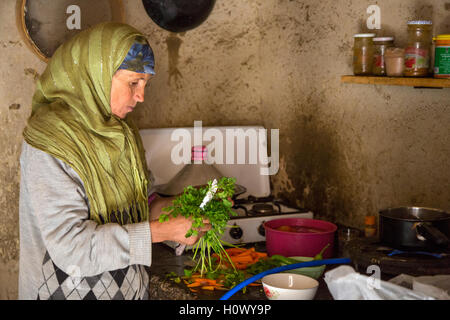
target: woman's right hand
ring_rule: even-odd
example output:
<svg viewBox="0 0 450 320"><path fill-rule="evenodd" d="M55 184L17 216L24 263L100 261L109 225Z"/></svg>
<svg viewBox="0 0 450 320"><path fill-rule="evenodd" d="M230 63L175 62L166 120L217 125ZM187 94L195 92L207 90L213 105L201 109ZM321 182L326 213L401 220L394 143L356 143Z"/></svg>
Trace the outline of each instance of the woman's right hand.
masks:
<svg viewBox="0 0 450 320"><path fill-rule="evenodd" d="M203 221L204 226L196 229L199 231L197 236L193 236L186 238L185 236L188 230L192 228L192 220L179 215L180 216L174 217L171 216L168 220L164 222L160 222L156 220L150 222L152 241L154 243L160 242L168 240L188 245L192 245L196 243L207 231L211 229L211 226L207 220Z"/></svg>

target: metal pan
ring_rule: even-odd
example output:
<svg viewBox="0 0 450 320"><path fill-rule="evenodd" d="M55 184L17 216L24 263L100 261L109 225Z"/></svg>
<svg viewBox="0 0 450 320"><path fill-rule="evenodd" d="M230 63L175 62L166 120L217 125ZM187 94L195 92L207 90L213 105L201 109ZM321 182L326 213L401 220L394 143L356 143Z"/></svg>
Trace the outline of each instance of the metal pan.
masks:
<svg viewBox="0 0 450 320"><path fill-rule="evenodd" d="M443 249L447 249L449 245L450 231L450 214L442 210L429 208L417 207L398 207L381 210L379 214L380 241L395 248L404 249L426 249L430 250Z"/></svg>

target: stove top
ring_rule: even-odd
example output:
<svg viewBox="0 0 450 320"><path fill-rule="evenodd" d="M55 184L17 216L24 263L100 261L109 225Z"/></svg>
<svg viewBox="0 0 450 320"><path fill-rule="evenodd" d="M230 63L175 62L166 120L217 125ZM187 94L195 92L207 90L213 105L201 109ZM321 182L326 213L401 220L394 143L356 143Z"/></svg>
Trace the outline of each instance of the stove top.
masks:
<svg viewBox="0 0 450 320"><path fill-rule="evenodd" d="M244 217L264 217L276 215L281 215L291 213L304 213L308 212L308 210L291 206L287 203L280 200L276 200L273 196L261 197L255 197L250 195L246 198L241 198L234 200L233 211L238 214L230 219L240 219Z"/></svg>
<svg viewBox="0 0 450 320"><path fill-rule="evenodd" d="M221 239L229 243L235 244L250 243L265 241L265 231L263 225L267 221L284 218L313 218L313 213L306 209L294 207L282 201L276 199L272 196L262 197L255 197L251 195L245 198L241 198L234 200L233 210L238 216L232 216L229 223L232 227L224 233Z"/></svg>
<svg viewBox="0 0 450 320"><path fill-rule="evenodd" d="M447 249L440 252L432 252L409 250L407 251L403 250L401 251L394 248L388 247L374 238L357 238L348 242L346 246L349 255L358 272L366 273L366 268L371 265L379 265L381 273L392 275L407 274L413 276L433 275L444 274L450 274L450 251Z"/></svg>

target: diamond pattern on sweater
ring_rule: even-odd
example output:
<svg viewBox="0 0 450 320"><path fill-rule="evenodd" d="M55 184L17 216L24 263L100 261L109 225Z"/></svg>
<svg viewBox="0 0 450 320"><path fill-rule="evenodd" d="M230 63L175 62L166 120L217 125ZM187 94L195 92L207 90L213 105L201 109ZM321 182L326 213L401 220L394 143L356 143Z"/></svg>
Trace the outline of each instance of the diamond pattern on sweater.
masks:
<svg viewBox="0 0 450 320"><path fill-rule="evenodd" d="M112 300L135 299L149 299L149 277L146 270L143 266L134 265L121 269L105 272L99 275L88 277L72 277L57 267L46 252L43 260L42 271L44 282L39 288L37 299L42 300L59 300L63 299L72 300Z"/></svg>

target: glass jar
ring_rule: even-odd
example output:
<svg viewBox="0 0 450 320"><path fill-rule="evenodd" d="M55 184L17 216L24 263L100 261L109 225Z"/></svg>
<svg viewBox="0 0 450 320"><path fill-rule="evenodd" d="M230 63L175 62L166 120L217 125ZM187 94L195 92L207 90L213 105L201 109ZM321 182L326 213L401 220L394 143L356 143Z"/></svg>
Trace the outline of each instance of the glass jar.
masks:
<svg viewBox="0 0 450 320"><path fill-rule="evenodd" d="M386 49L386 48L395 46L394 45L394 38L392 37L378 37L373 39L374 49L374 57L372 73L375 75L382 76L386 75L386 66L384 57Z"/></svg>
<svg viewBox="0 0 450 320"><path fill-rule="evenodd" d="M355 34L354 37L353 60L353 69L354 75L368 75L372 74L373 60L374 48L373 43L373 39L375 36L375 34Z"/></svg>
<svg viewBox="0 0 450 320"><path fill-rule="evenodd" d="M430 71L430 62L431 52L430 52L432 40L432 21L408 21L408 42L405 51L405 70L404 75L410 77L423 77L428 75Z"/></svg>
<svg viewBox="0 0 450 320"><path fill-rule="evenodd" d="M386 67L386 72L387 76L392 77L402 77L404 73L405 65L404 58L405 52L404 48L388 47L385 52L384 58Z"/></svg>

